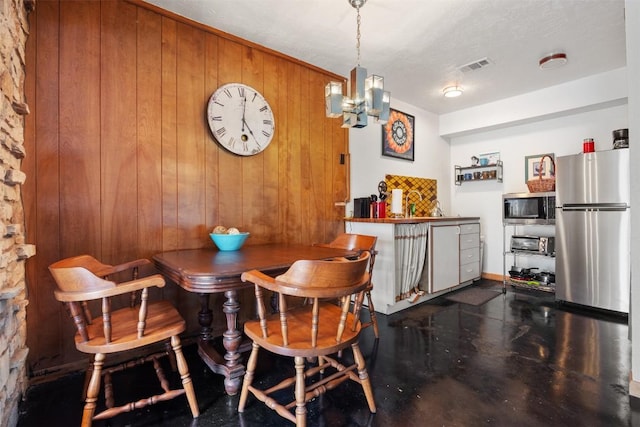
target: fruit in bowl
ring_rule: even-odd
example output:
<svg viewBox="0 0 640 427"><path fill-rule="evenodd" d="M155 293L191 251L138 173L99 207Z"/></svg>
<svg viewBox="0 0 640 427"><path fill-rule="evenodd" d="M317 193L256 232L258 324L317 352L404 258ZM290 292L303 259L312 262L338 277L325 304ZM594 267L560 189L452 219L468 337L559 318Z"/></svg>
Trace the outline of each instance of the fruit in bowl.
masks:
<svg viewBox="0 0 640 427"><path fill-rule="evenodd" d="M233 227L228 228L219 225L214 228L212 233L210 233L210 237L220 251L235 251L240 249L248 237L250 233L246 232L240 232L237 228Z"/></svg>

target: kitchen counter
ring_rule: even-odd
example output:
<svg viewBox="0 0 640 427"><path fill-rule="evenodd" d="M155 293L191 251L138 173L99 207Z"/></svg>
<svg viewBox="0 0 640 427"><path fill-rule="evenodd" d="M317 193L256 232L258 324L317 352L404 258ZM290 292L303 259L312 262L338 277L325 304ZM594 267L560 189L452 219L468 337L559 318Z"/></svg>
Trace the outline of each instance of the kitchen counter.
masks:
<svg viewBox="0 0 640 427"><path fill-rule="evenodd" d="M372 297L375 311L387 314L391 314L468 285L480 278L480 217L445 216L441 217L378 218L345 218L345 232L350 233L373 235L378 238L376 248L378 252L374 266Z"/></svg>
<svg viewBox="0 0 640 427"><path fill-rule="evenodd" d="M455 217L447 216L441 217L425 217L393 218L345 218L345 221L353 222L374 223L401 224L412 224L428 222L439 222L462 221L479 221L479 217L463 217L457 216Z"/></svg>

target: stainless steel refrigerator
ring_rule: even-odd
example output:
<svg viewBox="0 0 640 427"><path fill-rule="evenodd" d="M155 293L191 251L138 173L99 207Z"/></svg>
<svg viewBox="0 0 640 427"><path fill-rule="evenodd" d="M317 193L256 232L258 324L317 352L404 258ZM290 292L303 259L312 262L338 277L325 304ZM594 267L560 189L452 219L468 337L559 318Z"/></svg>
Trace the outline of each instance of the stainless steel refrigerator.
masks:
<svg viewBox="0 0 640 427"><path fill-rule="evenodd" d="M625 148L559 157L556 161L556 299L591 307L625 313L629 313L630 289L630 205L629 150Z"/></svg>

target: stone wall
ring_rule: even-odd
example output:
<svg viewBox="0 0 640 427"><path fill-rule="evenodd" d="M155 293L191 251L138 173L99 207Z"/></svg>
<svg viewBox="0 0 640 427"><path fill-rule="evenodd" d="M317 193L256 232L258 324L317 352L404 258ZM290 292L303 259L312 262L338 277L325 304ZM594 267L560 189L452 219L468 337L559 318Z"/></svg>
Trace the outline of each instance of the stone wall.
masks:
<svg viewBox="0 0 640 427"><path fill-rule="evenodd" d="M27 14L35 7L35 0L0 0L0 426L13 426L17 424L18 414L18 405L27 385L25 362L28 351L26 344L26 289L24 260L35 253L35 247L24 243L24 214L22 204L21 187L27 176L20 170L21 162L25 155L24 144L24 117L29 111L24 94L25 62L25 49L28 32Z"/></svg>

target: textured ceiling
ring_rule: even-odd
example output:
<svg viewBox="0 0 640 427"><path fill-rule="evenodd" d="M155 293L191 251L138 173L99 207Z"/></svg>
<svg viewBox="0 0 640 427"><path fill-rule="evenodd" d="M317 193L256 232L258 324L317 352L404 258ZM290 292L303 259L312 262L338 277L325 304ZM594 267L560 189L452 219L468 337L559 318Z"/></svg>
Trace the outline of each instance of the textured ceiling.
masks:
<svg viewBox="0 0 640 427"><path fill-rule="evenodd" d="M395 98L434 113L442 114L509 97L625 66L626 62L625 43L624 0L369 0L361 9L361 64L370 73L384 76L386 90ZM151 3L191 19L291 56L346 77L356 63L356 11L347 0L146 0ZM538 60L550 52L564 51L568 57L567 65L556 69L539 70ZM450 99L442 97L442 88L458 81L464 89L464 96ZM492 64L475 71L461 73L460 66L487 57Z"/></svg>

